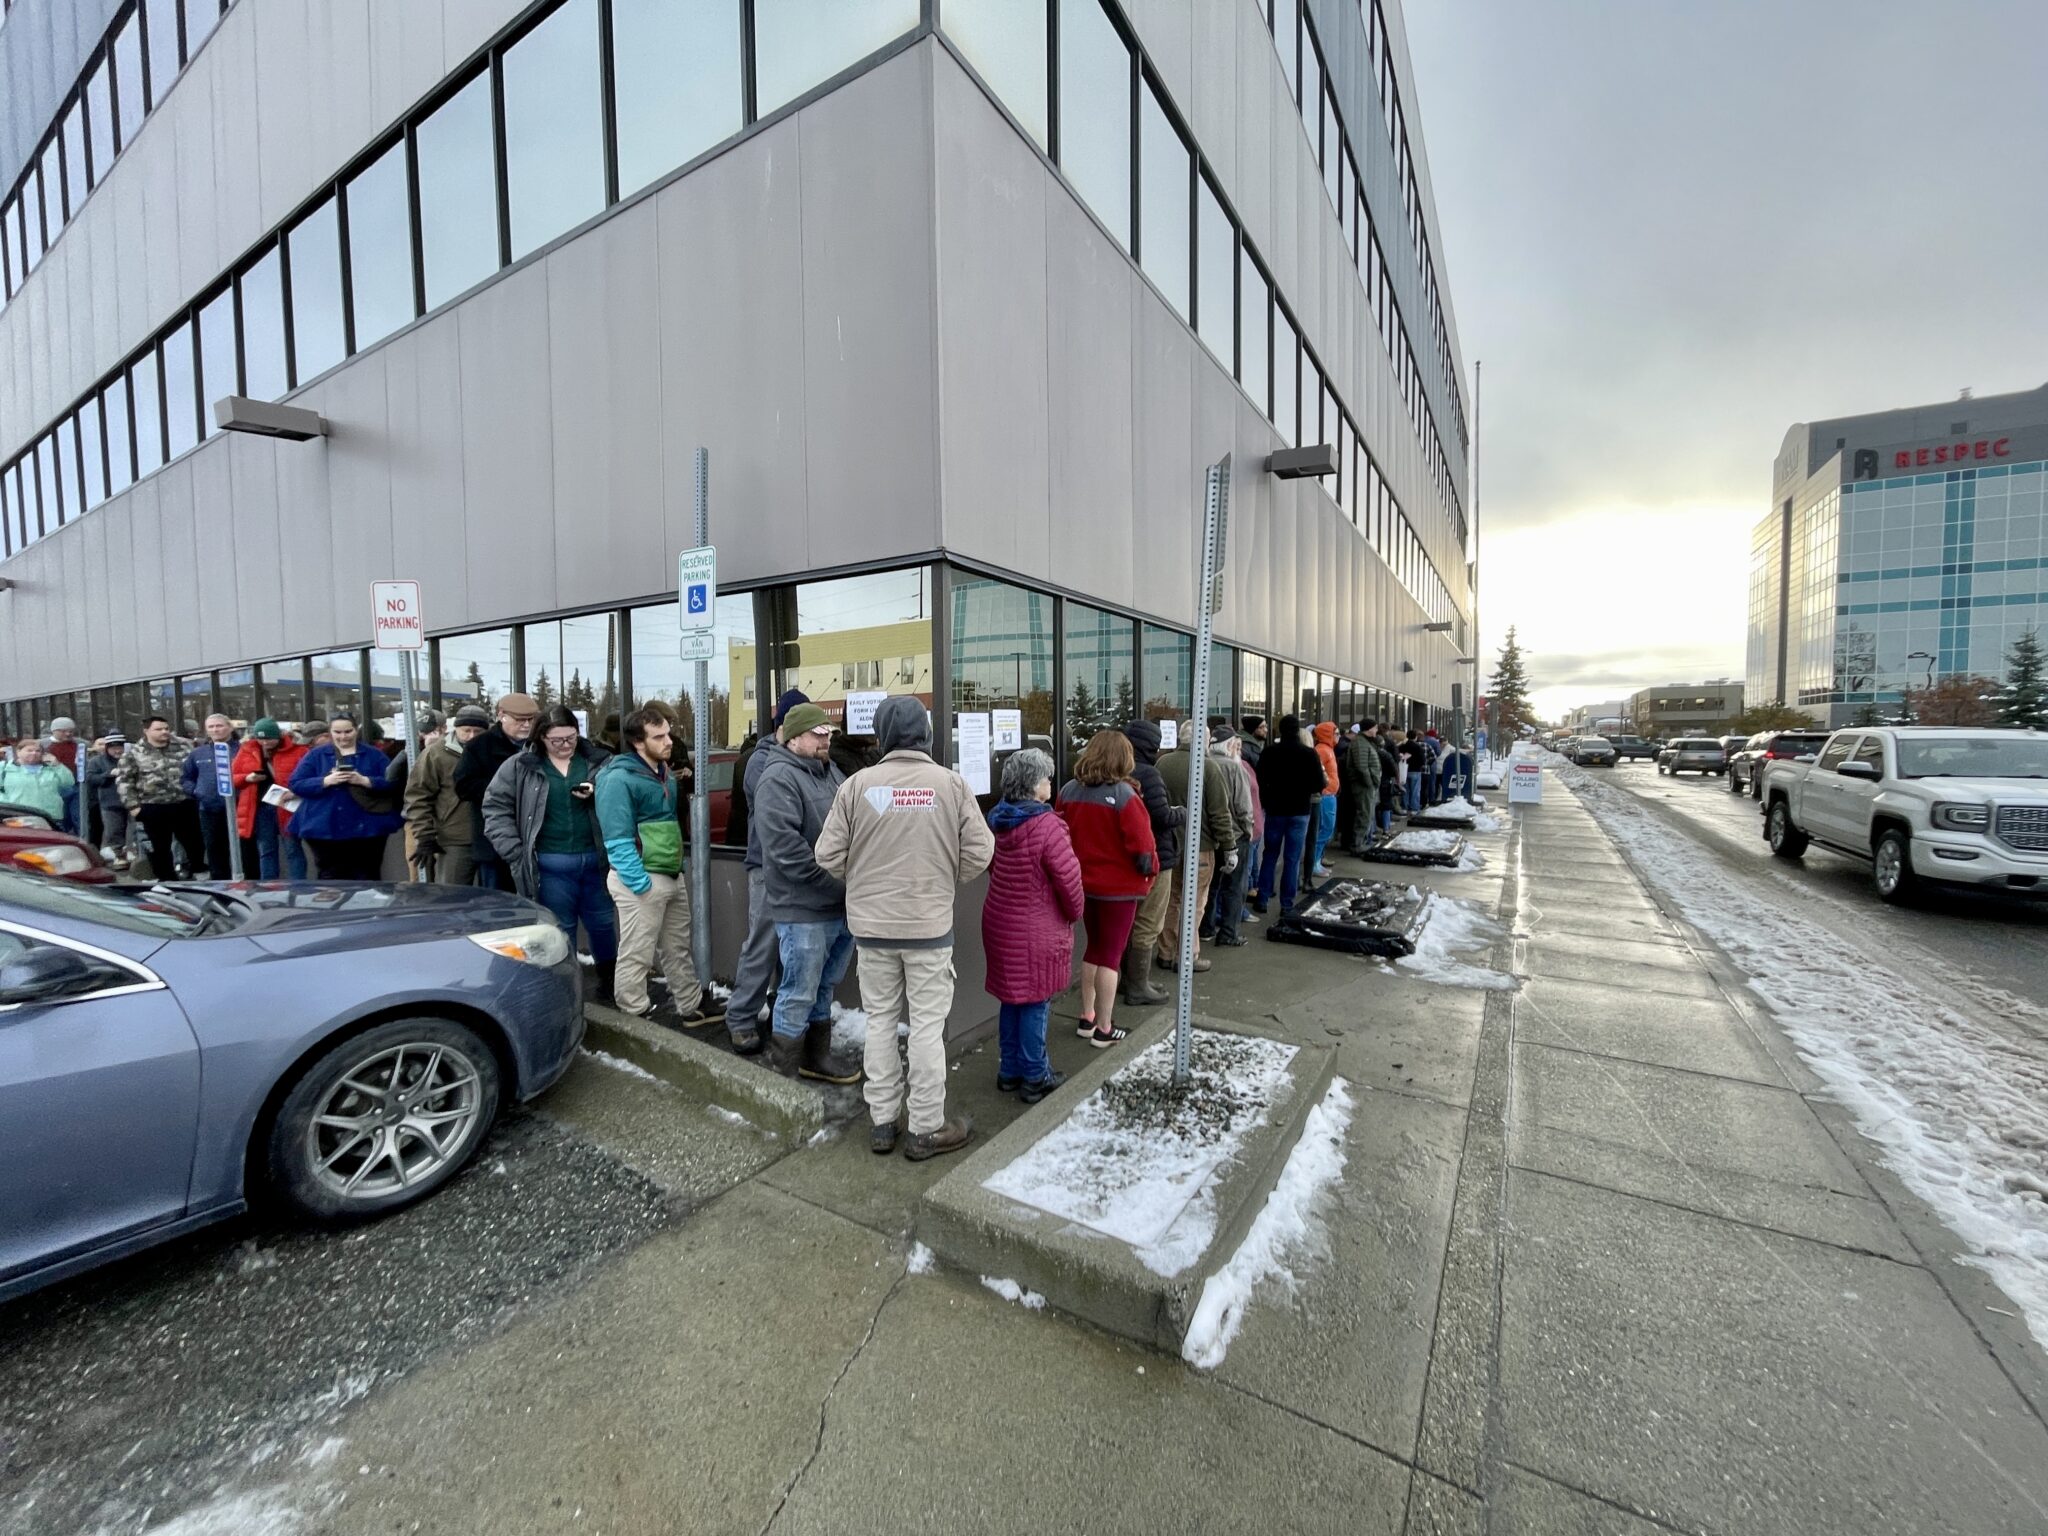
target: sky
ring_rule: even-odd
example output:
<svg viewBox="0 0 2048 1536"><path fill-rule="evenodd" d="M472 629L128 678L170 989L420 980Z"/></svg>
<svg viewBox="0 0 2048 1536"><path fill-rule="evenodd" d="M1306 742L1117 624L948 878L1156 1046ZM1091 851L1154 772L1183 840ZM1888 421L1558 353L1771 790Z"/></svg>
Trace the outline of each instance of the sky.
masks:
<svg viewBox="0 0 2048 1536"><path fill-rule="evenodd" d="M1771 461L1794 422L2040 386L2048 369L2048 0L1405 0L1422 130L1467 378L1483 363L1477 414L1480 616L1487 671L1510 623L1524 647L1538 710L1547 716L1654 684L1743 676L1749 530L1769 508Z"/></svg>

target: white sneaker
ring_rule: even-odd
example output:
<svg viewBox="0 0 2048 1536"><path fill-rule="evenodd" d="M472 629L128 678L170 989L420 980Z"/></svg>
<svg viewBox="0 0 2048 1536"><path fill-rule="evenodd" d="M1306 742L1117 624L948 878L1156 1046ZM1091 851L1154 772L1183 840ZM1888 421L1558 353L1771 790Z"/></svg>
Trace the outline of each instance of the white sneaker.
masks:
<svg viewBox="0 0 2048 1536"><path fill-rule="evenodd" d="M1324 865L1318 864L1312 871L1312 876L1317 879L1333 877L1333 871Z"/></svg>

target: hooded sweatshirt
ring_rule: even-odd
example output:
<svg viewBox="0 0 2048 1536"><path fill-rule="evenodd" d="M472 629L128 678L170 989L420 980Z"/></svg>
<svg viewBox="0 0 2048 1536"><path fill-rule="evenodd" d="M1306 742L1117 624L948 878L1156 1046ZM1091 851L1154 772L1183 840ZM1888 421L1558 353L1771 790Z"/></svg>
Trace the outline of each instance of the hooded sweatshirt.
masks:
<svg viewBox="0 0 2048 1536"><path fill-rule="evenodd" d="M1122 730L1132 746L1136 763L1132 778L1139 792L1150 823L1158 869L1169 869L1177 866L1180 856L1180 830L1186 822L1186 807L1174 805L1156 766L1162 736L1155 721L1141 719L1128 722Z"/></svg>
<svg viewBox="0 0 2048 1536"><path fill-rule="evenodd" d="M986 871L995 851L995 841L963 776L931 759L929 715L921 700L895 695L878 705L873 728L882 760L841 783L814 848L817 864L828 874L844 881L847 923L858 944L896 948L944 948L952 945L955 889Z"/></svg>
<svg viewBox="0 0 2048 1536"><path fill-rule="evenodd" d="M1336 749L1337 726L1330 722L1322 722L1313 727L1315 750L1323 769L1325 794L1334 796L1339 792L1340 782Z"/></svg>
<svg viewBox="0 0 2048 1536"><path fill-rule="evenodd" d="M1273 739L1266 745L1257 770L1264 811L1268 817L1291 818L1310 814L1315 797L1323 792L1323 768L1313 748L1301 744L1296 716L1283 717Z"/></svg>
<svg viewBox="0 0 2048 1536"><path fill-rule="evenodd" d="M843 777L829 761L807 758L780 745L764 742L750 765L750 849L759 848L765 918L775 922L835 922L845 916L845 888L840 879L821 868L813 851Z"/></svg>

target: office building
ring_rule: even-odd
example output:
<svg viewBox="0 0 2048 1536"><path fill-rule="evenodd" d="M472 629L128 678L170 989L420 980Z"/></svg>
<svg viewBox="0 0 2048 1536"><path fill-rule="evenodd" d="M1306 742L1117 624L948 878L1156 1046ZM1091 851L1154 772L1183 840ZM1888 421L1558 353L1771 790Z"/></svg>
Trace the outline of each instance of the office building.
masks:
<svg viewBox="0 0 2048 1536"><path fill-rule="evenodd" d="M1722 678L1700 683L1674 683L1641 690L1630 696L1625 713L1631 733L1650 739L1666 740L1679 735L1722 735L1732 730L1735 721L1745 710L1743 682Z"/></svg>

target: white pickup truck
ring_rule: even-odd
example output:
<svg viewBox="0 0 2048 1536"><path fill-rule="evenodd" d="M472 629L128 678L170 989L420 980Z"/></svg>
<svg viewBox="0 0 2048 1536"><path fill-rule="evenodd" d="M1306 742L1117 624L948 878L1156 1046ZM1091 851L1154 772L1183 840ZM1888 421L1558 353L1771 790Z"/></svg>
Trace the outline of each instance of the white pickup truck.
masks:
<svg viewBox="0 0 2048 1536"><path fill-rule="evenodd" d="M1923 884L1954 884L2048 898L2048 735L2035 730L1905 727L1843 729L1833 734L1816 757L1768 763L1762 779L1763 833L1775 856L1796 860L1813 844L1871 861L1877 894L1889 903L1907 902Z"/></svg>

